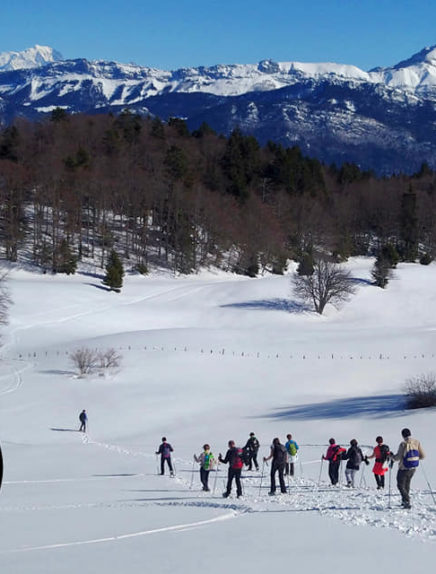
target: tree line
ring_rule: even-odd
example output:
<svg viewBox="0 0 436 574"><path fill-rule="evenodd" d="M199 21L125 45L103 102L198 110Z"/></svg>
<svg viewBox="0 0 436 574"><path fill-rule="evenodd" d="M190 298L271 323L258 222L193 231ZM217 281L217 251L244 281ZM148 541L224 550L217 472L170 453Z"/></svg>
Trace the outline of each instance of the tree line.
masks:
<svg viewBox="0 0 436 574"><path fill-rule="evenodd" d="M265 270L281 274L289 257L307 265L318 252L326 253L337 262L353 255L377 255L381 263L392 257L397 260L431 262L436 240L436 174L425 165L413 176L397 175L379 178L353 164L325 165L315 159L304 156L298 147L287 148L271 142L261 148L256 139L236 129L227 138L217 134L206 124L191 133L183 119L171 118L166 124L157 118L142 117L126 110L119 115L68 115L63 109L55 109L47 120L34 122L21 119L0 131L0 256L10 261L28 261L50 272L75 273L78 261L94 261L103 269L115 252L126 265L144 274L152 266L165 266L178 273L191 273L203 266L212 265L251 276Z"/></svg>

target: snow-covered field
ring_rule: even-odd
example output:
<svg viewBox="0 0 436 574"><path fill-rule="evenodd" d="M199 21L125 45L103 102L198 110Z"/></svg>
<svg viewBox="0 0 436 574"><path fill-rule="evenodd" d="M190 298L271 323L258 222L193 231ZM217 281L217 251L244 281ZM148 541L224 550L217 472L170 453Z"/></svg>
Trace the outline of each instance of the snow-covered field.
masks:
<svg viewBox="0 0 436 574"><path fill-rule="evenodd" d="M51 277L12 270L8 283L14 303L10 310L10 325L4 329L2 360L0 364L0 435L5 463L4 485L0 494L0 567L2 573L176 573L233 571L259 573L270 567L309 572L368 572L374 568L402 573L430 572L436 558L436 509L427 483L436 484L436 410L403 411L401 389L407 377L436 371L436 266L400 265L386 291L368 285L372 261L357 258L349 264L358 283L358 294L338 312L330 306L323 317L301 310L293 301L288 277L245 278L209 273L190 278L127 276L122 294L108 293L94 276ZM355 437L368 453L378 433L396 451L404 425L421 441L428 456L412 481L412 511L401 511L393 473L391 509L387 492L377 493L370 466L360 473L355 490L330 487L324 463L320 485L321 456L331 435L345 445ZM260 488L260 472L243 472L244 498L221 498L226 469L210 475L214 493L201 492L197 466L192 487L192 456L208 441L214 453L225 452L229 438L243 445L253 430L261 442L261 455L267 455L272 439L291 432L302 448L296 475L287 494L269 498L268 468ZM106 349L114 346L123 358L117 372L77 379L68 354L80 347ZM175 448L176 478L157 476L155 451L164 434ZM78 413L85 408L90 418L87 436L78 432Z"/></svg>

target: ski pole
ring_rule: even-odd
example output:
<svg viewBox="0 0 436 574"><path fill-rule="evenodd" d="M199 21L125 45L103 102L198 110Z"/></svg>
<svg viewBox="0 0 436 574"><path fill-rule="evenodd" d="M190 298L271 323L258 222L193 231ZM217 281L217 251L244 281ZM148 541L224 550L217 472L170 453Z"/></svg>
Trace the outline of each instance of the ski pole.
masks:
<svg viewBox="0 0 436 574"><path fill-rule="evenodd" d="M213 490L212 494L215 494L216 489L217 481L219 466L219 460L218 462L215 471L215 476L214 481Z"/></svg>
<svg viewBox="0 0 436 574"><path fill-rule="evenodd" d="M156 461L157 475L161 474L159 468L159 463L158 456L159 456L156 452Z"/></svg>
<svg viewBox="0 0 436 574"><path fill-rule="evenodd" d="M191 475L191 479L189 489L192 489L193 485L194 478L195 460L195 458L193 458L192 469Z"/></svg>
<svg viewBox="0 0 436 574"><path fill-rule="evenodd" d="M391 485L392 469L392 465L391 465L388 471L389 472L388 491L388 508L391 509Z"/></svg>
<svg viewBox="0 0 436 574"><path fill-rule="evenodd" d="M321 460L321 464L319 474L317 485L318 489L319 488L321 480L323 465L324 461L324 457L322 457Z"/></svg>
<svg viewBox="0 0 436 574"><path fill-rule="evenodd" d="M258 496L260 496L261 492L262 484L264 475L264 471L266 462L264 461L263 460L262 469L260 483L259 487L259 491Z"/></svg>
<svg viewBox="0 0 436 574"><path fill-rule="evenodd" d="M422 460L421 461L421 466L423 473L425 479L430 490L430 493L432 497L434 503L436 506L436 500L434 495L433 490L431 486L426 473L424 467Z"/></svg>

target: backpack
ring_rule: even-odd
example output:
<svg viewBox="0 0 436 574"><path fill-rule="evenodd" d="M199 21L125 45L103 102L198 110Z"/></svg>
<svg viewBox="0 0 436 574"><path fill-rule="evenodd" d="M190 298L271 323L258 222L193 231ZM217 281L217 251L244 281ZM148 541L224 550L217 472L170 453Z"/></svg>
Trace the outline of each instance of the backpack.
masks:
<svg viewBox="0 0 436 574"><path fill-rule="evenodd" d="M297 449L295 441L291 441L289 445L289 453L291 456L295 456L297 453Z"/></svg>
<svg viewBox="0 0 436 574"><path fill-rule="evenodd" d="M380 462L382 463L386 462L390 451L389 446L383 444L379 447L380 455Z"/></svg>
<svg viewBox="0 0 436 574"><path fill-rule="evenodd" d="M352 457L349 457L352 459L352 463L356 466L358 466L362 463L363 459L362 452L360 448L356 447L352 455Z"/></svg>
<svg viewBox="0 0 436 574"><path fill-rule="evenodd" d="M342 454L345 452L345 448L341 447L340 445L336 445L331 458L332 461L335 462L341 459L342 458Z"/></svg>
<svg viewBox="0 0 436 574"><path fill-rule="evenodd" d="M250 447L246 447L243 449L239 449L242 450L241 456L242 462L246 465L248 465L250 463L251 457L251 451Z"/></svg>
<svg viewBox="0 0 436 574"><path fill-rule="evenodd" d="M244 463L243 461L244 453L244 449L235 447L235 451L233 460L232 464L232 468L235 469L242 469Z"/></svg>
<svg viewBox="0 0 436 574"><path fill-rule="evenodd" d="M209 453L204 455L204 458L203 467L205 470L209 470L213 468L214 464L214 460L215 460L213 455L210 451Z"/></svg>
<svg viewBox="0 0 436 574"><path fill-rule="evenodd" d="M407 469L411 469L415 468L419 466L419 451L415 449L408 449L403 457L403 466Z"/></svg>
<svg viewBox="0 0 436 574"><path fill-rule="evenodd" d="M285 463L286 459L286 449L284 445L280 444L274 446L274 452L273 457L274 463L278 464L282 464Z"/></svg>
<svg viewBox="0 0 436 574"><path fill-rule="evenodd" d="M165 458L170 458L171 449L169 444L168 443L164 443L162 446L162 456Z"/></svg>

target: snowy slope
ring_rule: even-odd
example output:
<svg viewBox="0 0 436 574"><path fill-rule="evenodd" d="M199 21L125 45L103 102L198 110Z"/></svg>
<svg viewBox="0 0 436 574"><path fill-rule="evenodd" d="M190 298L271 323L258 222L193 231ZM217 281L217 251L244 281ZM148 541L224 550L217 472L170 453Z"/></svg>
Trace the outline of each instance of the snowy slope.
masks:
<svg viewBox="0 0 436 574"><path fill-rule="evenodd" d="M0 501L0 565L3 572L57 573L130 572L188 573L199 569L218 574L228 568L260 574L272 564L289 563L298 571L321 572L333 562L337 572L367 573L375 559L379 568L404 573L416 570L417 551L421 572L429 571L436 556L436 513L426 479L436 481L435 410L403 411L400 389L407 377L435 370L436 296L432 288L436 279L436 266L400 265L386 291L367 284L372 261L355 259L349 265L360 286L357 295L339 311L329 308L323 317L300 311L292 302L288 276L251 279L212 273L186 278L128 276L121 295L105 291L98 279L87 275L50 277L12 270L9 283L13 302L10 324L4 332L3 360L0 366L0 435L6 466ZM393 449L400 443L400 429L407 425L422 442L428 457L413 481L413 510L400 511L393 477L391 501L387 492L378 493L369 467L359 474L355 491L331 488L320 458L331 435L344 444L355 436L367 452L379 433ZM212 493L201 493L191 457L207 440L215 453L224 452L229 438L243 444L253 429L261 442L261 455L267 455L272 438L292 432L301 447L301 463L288 494L269 498L268 468L261 485L260 472L244 473L244 498L222 499L225 468L211 476ZM114 347L124 356L117 372L77 379L68 354L82 346L101 349ZM156 476L155 450L164 434L174 446L177 478ZM89 432L85 436L77 432L77 415L85 407L89 415Z"/></svg>

